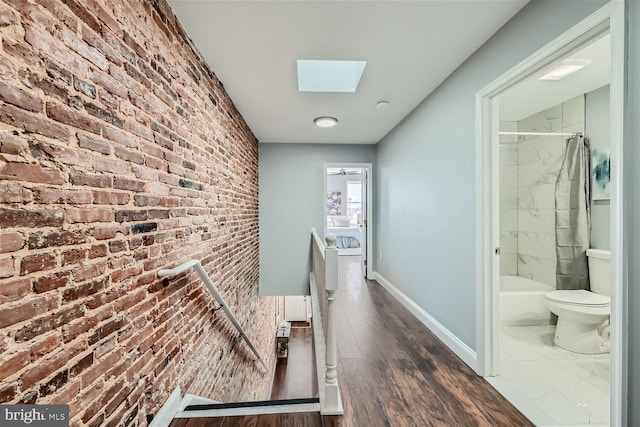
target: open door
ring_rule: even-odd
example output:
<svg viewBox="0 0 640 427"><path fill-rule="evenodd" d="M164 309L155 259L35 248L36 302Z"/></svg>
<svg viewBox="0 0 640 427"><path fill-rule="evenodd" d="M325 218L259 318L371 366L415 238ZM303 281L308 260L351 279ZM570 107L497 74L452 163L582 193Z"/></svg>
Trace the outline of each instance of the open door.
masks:
<svg viewBox="0 0 640 427"><path fill-rule="evenodd" d="M362 275L366 278L371 277L373 270L371 263L373 258L372 249L372 187L372 165L368 163L330 163L325 165L324 211L325 223L325 235L329 233L335 234L338 239L339 256L361 256Z"/></svg>

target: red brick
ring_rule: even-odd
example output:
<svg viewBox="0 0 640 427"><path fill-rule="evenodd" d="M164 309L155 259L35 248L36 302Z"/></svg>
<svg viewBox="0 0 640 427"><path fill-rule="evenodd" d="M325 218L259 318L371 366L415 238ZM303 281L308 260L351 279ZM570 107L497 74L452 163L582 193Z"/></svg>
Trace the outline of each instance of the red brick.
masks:
<svg viewBox="0 0 640 427"><path fill-rule="evenodd" d="M0 226L5 227L56 227L61 226L64 220L64 215L63 211L57 210L45 210L29 211L22 209L0 209Z"/></svg>
<svg viewBox="0 0 640 427"><path fill-rule="evenodd" d="M140 153L131 150L127 148L117 146L113 149L115 150L115 154L118 158L135 163L140 165L144 165L144 156Z"/></svg>
<svg viewBox="0 0 640 427"><path fill-rule="evenodd" d="M5 354L0 360L0 380L4 380L10 377L19 371L26 366L31 362L30 352L27 348L12 354Z"/></svg>
<svg viewBox="0 0 640 427"><path fill-rule="evenodd" d="M117 227L109 226L102 227L97 227L94 229L93 236L95 238L98 240L106 240L114 238L118 233L127 234L129 233L129 228L125 226L115 226Z"/></svg>
<svg viewBox="0 0 640 427"><path fill-rule="evenodd" d="M62 0L73 13L91 28L98 33L100 30L100 24L96 17L89 12L86 7L74 0Z"/></svg>
<svg viewBox="0 0 640 427"><path fill-rule="evenodd" d="M31 279L27 278L17 279L19 280L8 281L4 280L0 282L0 303L2 303L17 300L21 298L30 293L31 289Z"/></svg>
<svg viewBox="0 0 640 427"><path fill-rule="evenodd" d="M110 209L103 209L89 208L85 209L77 208L67 208L66 213L67 221L74 223L82 223L105 222L112 222L114 219L114 212Z"/></svg>
<svg viewBox="0 0 640 427"><path fill-rule="evenodd" d="M77 111L55 103L48 102L46 106L47 115L51 118L62 123L97 134L101 134L101 126L99 122L92 118Z"/></svg>
<svg viewBox="0 0 640 427"><path fill-rule="evenodd" d="M81 262L85 260L87 256L87 249L71 249L62 253L62 265L65 266L71 264L76 264Z"/></svg>
<svg viewBox="0 0 640 427"><path fill-rule="evenodd" d="M112 188L112 178L108 176L95 174L87 174L83 172L71 172L69 178L70 176L70 182L75 185L86 186L101 188Z"/></svg>
<svg viewBox="0 0 640 427"><path fill-rule="evenodd" d="M68 141L70 136L69 132L65 127L55 123L41 116L30 113L10 105L0 104L0 121L15 127L23 129L27 132L42 135L62 141Z"/></svg>
<svg viewBox="0 0 640 427"><path fill-rule="evenodd" d="M46 168L36 164L6 162L0 170L0 179L11 179L21 181L26 181L39 183L56 184L63 184L66 180L64 174L60 171L56 169Z"/></svg>
<svg viewBox="0 0 640 427"><path fill-rule="evenodd" d="M128 175L131 169L128 163L118 159L112 158L101 157L95 159L95 170L98 171L106 172L118 175Z"/></svg>
<svg viewBox="0 0 640 427"><path fill-rule="evenodd" d="M107 256L107 245L103 244L99 244L97 245L93 245L90 249L88 253L88 255L89 259L93 259Z"/></svg>
<svg viewBox="0 0 640 427"><path fill-rule="evenodd" d="M58 272L48 276L44 276L34 280L33 287L35 292L38 293L46 292L55 289L66 286L69 282L70 276L70 272L66 271L67 272Z"/></svg>
<svg viewBox="0 0 640 427"><path fill-rule="evenodd" d="M13 232L6 232L4 233L0 233L0 253L14 252L20 249L24 246L25 240L21 234Z"/></svg>
<svg viewBox="0 0 640 427"><path fill-rule="evenodd" d="M0 153L8 154L19 155L28 150L29 145L28 140L19 136L13 134L7 131L0 131Z"/></svg>
<svg viewBox="0 0 640 427"><path fill-rule="evenodd" d="M72 307L64 308L58 311L43 317L33 320L26 326L17 331L15 335L16 342L28 341L37 336L43 334L60 327L68 323L73 320L83 316L83 305L77 305Z"/></svg>
<svg viewBox="0 0 640 427"><path fill-rule="evenodd" d="M48 354L52 352L61 344L61 340L60 335L56 334L43 338L38 341L33 343L30 347L31 357L35 360Z"/></svg>
<svg viewBox="0 0 640 427"><path fill-rule="evenodd" d="M24 321L44 313L57 307L58 305L57 298L54 296L42 296L11 305L5 304L0 309L0 328L4 328Z"/></svg>
<svg viewBox="0 0 640 427"><path fill-rule="evenodd" d="M104 279L97 280L87 283L71 288L65 290L62 297L64 302L67 302L82 298L93 294L104 288L107 282L107 278L102 278Z"/></svg>
<svg viewBox="0 0 640 427"><path fill-rule="evenodd" d="M108 155L111 153L111 145L106 141L87 135L81 133L77 133L78 144L81 148L85 148L96 152Z"/></svg>
<svg viewBox="0 0 640 427"><path fill-rule="evenodd" d="M41 51L43 55L55 59L58 63L63 64L74 73L80 75L86 75L89 67L84 61L80 60L73 55L69 55L69 50L60 46L56 40L50 34L41 32L30 25L25 24L25 41L37 49Z"/></svg>
<svg viewBox="0 0 640 427"><path fill-rule="evenodd" d="M59 246L78 245L86 242L86 237L81 231L54 231L52 232L37 232L33 233L29 236L28 245L29 249L39 249Z"/></svg>
<svg viewBox="0 0 640 427"><path fill-rule="evenodd" d="M86 349L86 344L77 341L75 344L63 350L56 353L47 359L43 359L26 371L22 378L21 389L27 389L29 388L38 381L48 377L57 371L71 360Z"/></svg>
<svg viewBox="0 0 640 427"><path fill-rule="evenodd" d="M73 274L73 280L76 282L81 282L92 279L96 277L105 273L106 269L106 263L98 262L100 263L94 264L85 265L80 268L74 269Z"/></svg>
<svg viewBox="0 0 640 427"><path fill-rule="evenodd" d="M51 269L57 266L56 255L49 253L42 253L44 254L30 255L23 258L20 264L21 267L20 272L21 275L24 275L32 273Z"/></svg>
<svg viewBox="0 0 640 427"><path fill-rule="evenodd" d="M129 201L131 197L128 193L108 191L93 191L93 204L112 205L126 205ZM114 188L121 188L119 186L121 178L115 177L114 182Z"/></svg>
<svg viewBox="0 0 640 427"><path fill-rule="evenodd" d="M116 348L113 353L103 357L97 365L94 361L93 367L91 367L82 374L82 378L83 384L89 385L93 383L98 377L100 377L112 367L121 359L125 356L124 351L120 348ZM104 378L106 380L110 378Z"/></svg>
<svg viewBox="0 0 640 427"><path fill-rule="evenodd" d="M33 199L32 191L17 183L12 181L0 181L0 202L4 203L23 204L31 202ZM0 210L0 222L1 222L6 211Z"/></svg>
<svg viewBox="0 0 640 427"><path fill-rule="evenodd" d="M11 383L7 384L0 387L0 403L5 403L14 400L17 395L18 385L16 381Z"/></svg>
<svg viewBox="0 0 640 427"><path fill-rule="evenodd" d="M106 72L109 68L109 62L104 55L94 48L89 45L78 37L77 33L73 32L66 28L58 28L57 34L60 40L68 47L100 69ZM100 30L93 29L98 32Z"/></svg>
<svg viewBox="0 0 640 427"><path fill-rule="evenodd" d="M112 315L111 309L108 307L103 307L102 310L95 312L90 316L86 316L71 322L62 328L62 334L65 343L72 341L80 335L95 327L98 323L108 318Z"/></svg>
<svg viewBox="0 0 640 427"><path fill-rule="evenodd" d="M46 187L44 188L34 188L34 197L37 202L44 204L91 204L93 201L93 195L91 191L87 190L70 190Z"/></svg>
<svg viewBox="0 0 640 427"><path fill-rule="evenodd" d="M29 93L19 88L14 87L0 81L0 98L6 102L29 111L38 112L42 111L43 107L43 104L40 98Z"/></svg>
<svg viewBox="0 0 640 427"><path fill-rule="evenodd" d="M48 12L53 14L55 18L64 23L66 26L75 31L77 29L78 21L66 8L60 7L57 0L39 0L39 4L43 6Z"/></svg>

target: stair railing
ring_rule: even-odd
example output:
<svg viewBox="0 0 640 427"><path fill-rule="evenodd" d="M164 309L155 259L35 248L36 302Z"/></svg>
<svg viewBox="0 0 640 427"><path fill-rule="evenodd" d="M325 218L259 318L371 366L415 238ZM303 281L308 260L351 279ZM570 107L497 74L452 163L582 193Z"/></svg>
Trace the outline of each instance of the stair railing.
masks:
<svg viewBox="0 0 640 427"><path fill-rule="evenodd" d="M335 296L338 286L338 250L336 246L336 235L328 234L325 239L326 246L314 229L312 229L312 271L310 275L310 282L313 317L313 327L321 413L325 415L338 415L344 413L337 377L337 352L335 322Z"/></svg>
<svg viewBox="0 0 640 427"><path fill-rule="evenodd" d="M266 372L269 372L266 364L256 349L231 310L226 303L214 284L201 264L199 260L190 260L172 269L163 269L158 272L158 277L163 278L170 279L192 268L194 268L202 281L220 305L223 310L226 314L231 322L238 331L242 337L261 363Z"/></svg>

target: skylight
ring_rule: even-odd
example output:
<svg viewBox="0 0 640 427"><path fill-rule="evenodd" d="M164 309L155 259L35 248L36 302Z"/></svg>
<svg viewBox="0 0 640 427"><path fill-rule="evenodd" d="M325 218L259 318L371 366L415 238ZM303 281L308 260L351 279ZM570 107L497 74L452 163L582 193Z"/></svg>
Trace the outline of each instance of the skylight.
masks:
<svg viewBox="0 0 640 427"><path fill-rule="evenodd" d="M356 91L360 80L367 63L366 61L343 61L321 60L297 60L298 82L298 87L300 92L348 92L352 93Z"/></svg>

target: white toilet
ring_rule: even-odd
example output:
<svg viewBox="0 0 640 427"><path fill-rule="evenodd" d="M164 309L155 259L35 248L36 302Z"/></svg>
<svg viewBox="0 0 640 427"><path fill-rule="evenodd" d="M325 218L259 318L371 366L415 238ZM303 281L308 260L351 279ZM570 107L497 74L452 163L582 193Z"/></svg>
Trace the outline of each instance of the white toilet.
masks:
<svg viewBox="0 0 640 427"><path fill-rule="evenodd" d="M556 345L570 351L587 354L609 353L609 329L608 324L610 313L610 292L611 288L610 275L610 250L587 249L588 265L591 291L581 290L559 290L550 292L545 295L545 302L550 311L557 315L558 319L554 341Z"/></svg>

